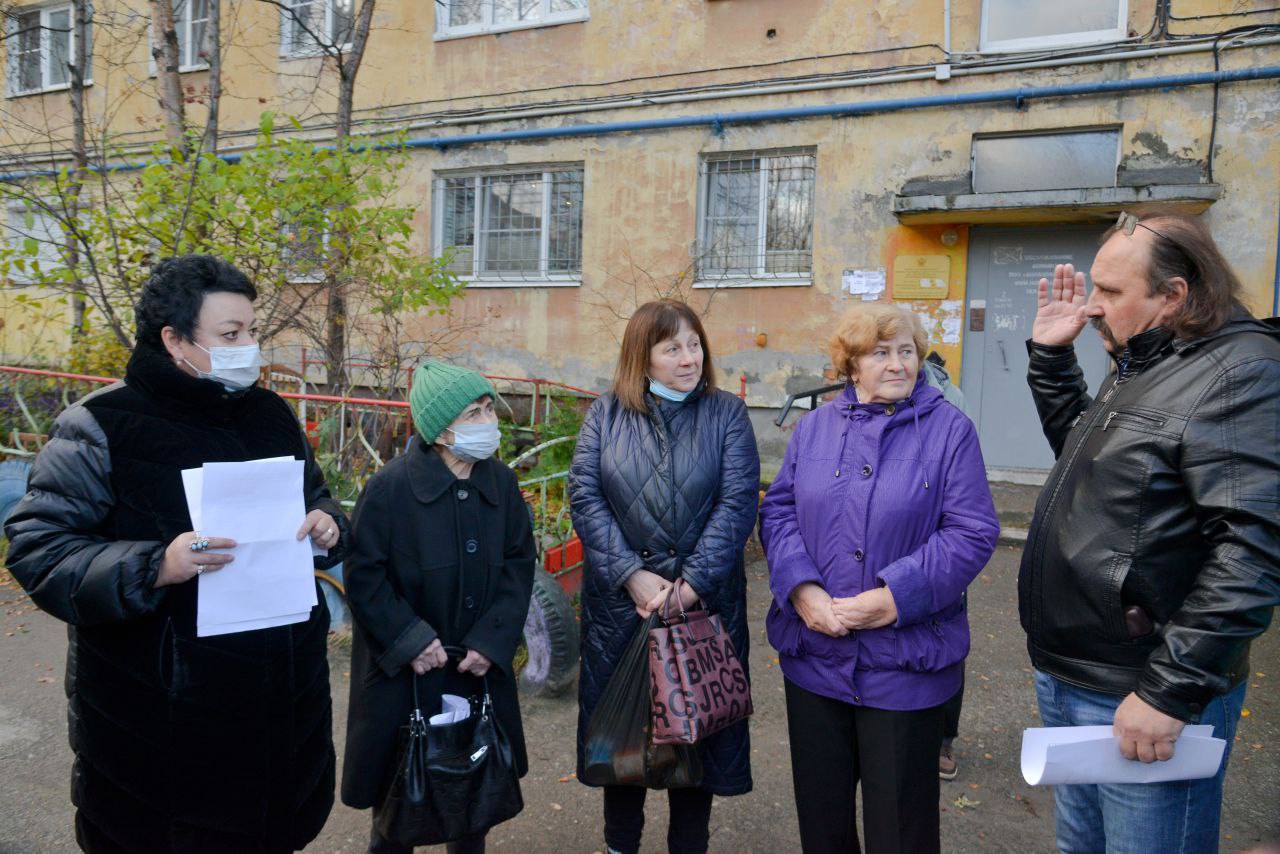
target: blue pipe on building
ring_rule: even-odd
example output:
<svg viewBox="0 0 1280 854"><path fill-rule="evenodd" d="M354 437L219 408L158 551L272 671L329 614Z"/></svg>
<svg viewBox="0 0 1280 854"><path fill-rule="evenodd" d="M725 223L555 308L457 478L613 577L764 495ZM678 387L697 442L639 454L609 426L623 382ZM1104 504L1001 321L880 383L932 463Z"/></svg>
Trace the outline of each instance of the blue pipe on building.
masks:
<svg viewBox="0 0 1280 854"><path fill-rule="evenodd" d="M822 117L846 117L920 109L953 107L973 104L1010 102L1020 109L1031 100L1251 81L1280 78L1280 65L1264 67L1052 86L1022 88L828 105L819 105L740 112L668 117L634 121L562 126L407 140L402 146L413 149L429 148L439 150L460 146L492 142L508 142L605 135L620 133L702 126L720 128L728 125L759 123ZM56 175L53 170L0 174L0 181L15 181ZM135 171L150 164L140 163L105 167L110 171ZM243 154L219 155L227 163L237 163ZM400 144L381 144L377 150L400 149ZM334 146L324 146L320 150L332 150Z"/></svg>
<svg viewBox="0 0 1280 854"><path fill-rule="evenodd" d="M1280 317L1280 209L1278 207L1277 224L1276 253L1274 287L1273 305L1271 317Z"/></svg>

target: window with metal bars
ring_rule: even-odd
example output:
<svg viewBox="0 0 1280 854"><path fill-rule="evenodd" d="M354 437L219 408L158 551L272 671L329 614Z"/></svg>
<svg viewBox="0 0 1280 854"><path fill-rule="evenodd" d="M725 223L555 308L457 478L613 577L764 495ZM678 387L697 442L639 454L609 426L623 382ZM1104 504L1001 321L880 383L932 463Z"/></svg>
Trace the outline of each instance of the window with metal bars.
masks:
<svg viewBox="0 0 1280 854"><path fill-rule="evenodd" d="M983 0L980 24L980 51L987 53L1011 52L1124 41L1128 34L1128 0L1079 0L1069 3L1029 2L1025 0Z"/></svg>
<svg viewBox="0 0 1280 854"><path fill-rule="evenodd" d="M436 0L436 37L449 37L471 35L507 30L581 21L588 19L588 0Z"/></svg>
<svg viewBox="0 0 1280 854"><path fill-rule="evenodd" d="M755 152L707 156L701 164L699 203L700 211L697 250L697 270L699 281L724 280L773 280L779 284L811 280L815 155L812 150Z"/></svg>
<svg viewBox="0 0 1280 854"><path fill-rule="evenodd" d="M18 265L10 264L9 283L18 286L37 284L42 276L65 266L64 251L65 234L59 219L49 210L20 201L10 201L5 207L6 220L0 224L0 233L7 244L11 260L22 259L22 263Z"/></svg>
<svg viewBox="0 0 1280 854"><path fill-rule="evenodd" d="M63 3L26 10L14 10L7 16L8 95L15 96L68 88L71 80L70 64L75 54L73 9L70 4ZM85 76L86 85L91 82L92 56L91 30L90 26L89 61Z"/></svg>
<svg viewBox="0 0 1280 854"><path fill-rule="evenodd" d="M285 0L281 10L281 54L291 57L312 56L329 48L345 49L351 44L355 15L355 0Z"/></svg>
<svg viewBox="0 0 1280 854"><path fill-rule="evenodd" d="M439 176L435 180L434 220L436 253L451 253L450 269L461 277L478 282L577 282L582 269L582 233L583 167L558 165L514 172L480 172Z"/></svg>

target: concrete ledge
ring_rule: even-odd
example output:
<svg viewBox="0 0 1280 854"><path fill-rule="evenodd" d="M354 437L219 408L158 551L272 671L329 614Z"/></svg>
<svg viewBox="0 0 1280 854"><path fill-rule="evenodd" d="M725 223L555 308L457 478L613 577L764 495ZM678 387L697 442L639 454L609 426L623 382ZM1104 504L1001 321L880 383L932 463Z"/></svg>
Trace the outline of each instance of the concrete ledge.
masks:
<svg viewBox="0 0 1280 854"><path fill-rule="evenodd" d="M1191 214L1201 213L1223 195L1222 185L1217 184L1180 184L1126 187L908 196L894 196L893 209L900 222L911 224L1041 222L1067 222L1100 221L1112 218L1123 208L1156 203L1173 206Z"/></svg>
<svg viewBox="0 0 1280 854"><path fill-rule="evenodd" d="M1007 545L1024 546L1027 540L1029 532L1026 528L1006 527L1002 526L999 537L999 543L1003 545Z"/></svg>

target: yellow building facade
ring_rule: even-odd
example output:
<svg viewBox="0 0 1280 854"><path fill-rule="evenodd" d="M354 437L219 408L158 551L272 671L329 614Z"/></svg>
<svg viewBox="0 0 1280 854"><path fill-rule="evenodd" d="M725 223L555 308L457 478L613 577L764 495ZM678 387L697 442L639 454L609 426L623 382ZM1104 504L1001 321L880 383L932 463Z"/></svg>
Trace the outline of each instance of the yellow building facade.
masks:
<svg viewBox="0 0 1280 854"><path fill-rule="evenodd" d="M639 302L676 293L703 312L723 387L746 393L766 456L778 457L789 433L770 422L787 396L830 381L825 343L840 312L855 300L892 299L909 305L925 319L933 345L968 398L991 466L1017 471L1048 466L1021 371L1036 278L1064 259L1088 268L1097 237L1121 211L1153 201L1204 214L1245 285L1245 301L1258 316L1277 314L1280 190L1280 16L1268 4L1230 0L1091 0L1066 5L1004 0L874 3L809 0L378 0L355 95L358 133L404 133L415 149L398 197L415 206L423 253L454 247L456 268L470 284L454 315L473 330L453 357L493 374L552 378L584 388L607 388L624 319ZM318 56L295 22L269 3L223 0L222 152L250 145L263 109L297 116L317 143L331 139L337 82L332 59ZM90 109L120 145L141 145L160 136L142 0L96 0ZM0 171L12 177L58 157L70 116L47 38L43 66L7 39ZM196 49L202 3L189 0L178 9L191 120L199 122L208 76ZM356 12L349 0L288 0L319 35L339 37ZM48 24L65 2L19 5ZM1088 363L1099 379L1107 366L1095 352ZM279 362L299 358L281 343Z"/></svg>

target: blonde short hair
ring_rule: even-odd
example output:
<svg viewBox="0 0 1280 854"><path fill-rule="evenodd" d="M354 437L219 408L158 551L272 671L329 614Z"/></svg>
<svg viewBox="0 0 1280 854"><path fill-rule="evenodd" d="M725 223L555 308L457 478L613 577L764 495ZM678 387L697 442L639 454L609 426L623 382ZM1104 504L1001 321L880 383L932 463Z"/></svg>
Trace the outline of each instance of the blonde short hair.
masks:
<svg viewBox="0 0 1280 854"><path fill-rule="evenodd" d="M924 358L928 340L920 319L912 312L895 304L882 302L862 302L855 305L845 312L828 344L831 363L838 376L856 379L856 363L859 358L872 352L878 343L895 337L904 331L910 331L920 359Z"/></svg>

